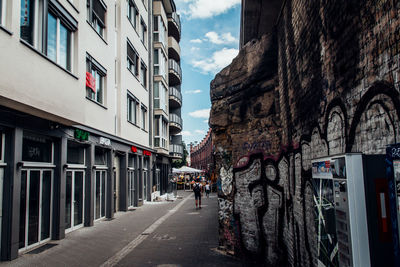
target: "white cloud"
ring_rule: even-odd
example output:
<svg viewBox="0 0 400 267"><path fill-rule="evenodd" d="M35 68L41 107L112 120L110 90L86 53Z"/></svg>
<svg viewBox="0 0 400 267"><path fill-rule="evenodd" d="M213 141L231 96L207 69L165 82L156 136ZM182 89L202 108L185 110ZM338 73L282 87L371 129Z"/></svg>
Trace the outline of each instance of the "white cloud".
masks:
<svg viewBox="0 0 400 267"><path fill-rule="evenodd" d="M195 133L198 134L204 135L207 133L203 130L195 130Z"/></svg>
<svg viewBox="0 0 400 267"><path fill-rule="evenodd" d="M190 51L193 52L198 51L201 49L197 47L191 47Z"/></svg>
<svg viewBox="0 0 400 267"><path fill-rule="evenodd" d="M205 37L212 43L217 44L226 44L230 43L237 42L236 38L233 37L230 32L222 34L221 36L217 33L212 31L205 33Z"/></svg>
<svg viewBox="0 0 400 267"><path fill-rule="evenodd" d="M190 40L190 43L200 43L204 42L200 39L194 39Z"/></svg>
<svg viewBox="0 0 400 267"><path fill-rule="evenodd" d="M192 133L189 131L182 131L181 134L183 136L192 136Z"/></svg>
<svg viewBox="0 0 400 267"><path fill-rule="evenodd" d="M232 62L232 59L236 57L239 51L238 49L234 49L222 48L224 49L214 52L211 58L209 58L202 60L194 60L192 63L194 67L200 69L203 73L207 74L208 73L216 73L228 65Z"/></svg>
<svg viewBox="0 0 400 267"><path fill-rule="evenodd" d="M193 112L191 112L190 111L189 116L196 118L209 118L210 109L203 109L201 110L197 110Z"/></svg>
<svg viewBox="0 0 400 267"><path fill-rule="evenodd" d="M202 90L188 90L190 91L185 91L186 94L198 94L202 92Z"/></svg>
<svg viewBox="0 0 400 267"><path fill-rule="evenodd" d="M207 123L210 121L207 119L202 122Z"/></svg>
<svg viewBox="0 0 400 267"><path fill-rule="evenodd" d="M189 18L202 18L200 19L209 18L226 12L237 5L241 4L241 0L182 0L178 1L189 5L187 7L183 13L189 14Z"/></svg>

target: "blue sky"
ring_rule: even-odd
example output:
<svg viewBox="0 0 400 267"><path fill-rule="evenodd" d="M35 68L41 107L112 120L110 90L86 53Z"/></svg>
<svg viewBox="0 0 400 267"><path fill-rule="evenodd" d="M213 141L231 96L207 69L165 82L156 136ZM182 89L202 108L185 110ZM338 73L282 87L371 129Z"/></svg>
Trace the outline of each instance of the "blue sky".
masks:
<svg viewBox="0 0 400 267"><path fill-rule="evenodd" d="M209 91L211 81L218 72L231 63L232 59L238 54L240 22L240 6L241 0L175 0L178 12L181 16L182 31L180 44L181 48L181 66L183 74L183 81L181 89L183 98L182 114L183 122L183 140L188 144L195 141L199 142L205 137L208 127L209 110L211 106Z"/></svg>

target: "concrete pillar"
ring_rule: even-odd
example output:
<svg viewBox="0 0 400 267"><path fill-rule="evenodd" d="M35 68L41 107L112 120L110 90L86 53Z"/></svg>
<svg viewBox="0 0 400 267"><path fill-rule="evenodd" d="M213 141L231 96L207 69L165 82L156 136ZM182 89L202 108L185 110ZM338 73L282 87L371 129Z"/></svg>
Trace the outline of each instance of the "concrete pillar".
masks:
<svg viewBox="0 0 400 267"><path fill-rule="evenodd" d="M122 211L127 211L128 205L128 177L127 173L128 167L128 153L125 153L124 155L120 157L120 170L119 195L119 209Z"/></svg>
<svg viewBox="0 0 400 267"><path fill-rule="evenodd" d="M94 203L94 185L95 173L93 169L95 156L95 148L94 144L92 144L86 148L86 162L85 185L85 197L84 204L85 202L84 215L84 226L93 226L94 216L94 209L93 211Z"/></svg>
<svg viewBox="0 0 400 267"><path fill-rule="evenodd" d="M112 149L108 151L107 152L107 163L108 169L107 174L106 185L105 212L106 218L113 218L114 214L114 189L113 191L114 185L114 158L115 154L113 150Z"/></svg>
<svg viewBox="0 0 400 267"><path fill-rule="evenodd" d="M21 167L19 163L22 162L22 146L23 130L20 128L16 128L8 133L6 137L5 156L5 160L7 164L4 175L3 194L3 216L2 241L3 239L1 255L3 260L11 260L18 257L19 243L20 207L21 176Z"/></svg>
<svg viewBox="0 0 400 267"><path fill-rule="evenodd" d="M58 240L65 238L65 204L66 182L66 168L64 167L67 163L67 137L63 137L55 143L54 156L54 162L57 167L56 167L54 171L53 202L53 214L52 239Z"/></svg>

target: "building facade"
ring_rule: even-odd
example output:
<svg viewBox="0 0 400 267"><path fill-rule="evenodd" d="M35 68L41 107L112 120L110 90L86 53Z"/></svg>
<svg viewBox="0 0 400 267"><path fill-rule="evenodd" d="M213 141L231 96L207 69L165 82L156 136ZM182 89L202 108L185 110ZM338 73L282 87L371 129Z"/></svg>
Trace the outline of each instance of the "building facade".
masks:
<svg viewBox="0 0 400 267"><path fill-rule="evenodd" d="M84 226L91 226L101 219L113 217L115 212L124 211L152 200L154 190L162 191L162 185L157 176L156 160L159 154L156 145L154 115L155 95L153 91L153 21L153 0L17 0L0 0L0 144L0 205L2 210L0 220L0 248L2 260L9 260L52 239L62 239L69 232ZM168 145L169 137L168 130L165 135ZM165 74L170 71L165 63ZM165 155L169 156L169 146ZM167 111L167 129L169 120ZM170 171L167 165L165 172Z"/></svg>
<svg viewBox="0 0 400 267"><path fill-rule="evenodd" d="M181 132L183 125L181 116L182 96L181 92L182 72L180 66L180 48L179 44L181 35L181 29L180 18L176 11L176 7L174 2L170 0L153 1L154 22L153 27L154 46L153 49L154 59L153 63L154 87L154 148L157 152L156 157L156 172L155 181L160 181L160 188L155 191L163 194L167 190L169 178L168 176L171 171L171 161L175 159L180 159L183 155L182 136L177 134Z"/></svg>
<svg viewBox="0 0 400 267"><path fill-rule="evenodd" d="M203 170L209 178L212 174L214 169L213 145L212 136L212 131L210 127L207 134L200 143L194 146L191 143L190 148L190 166L196 169Z"/></svg>
<svg viewBox="0 0 400 267"><path fill-rule="evenodd" d="M400 100L400 52L399 48L400 2L367 0L359 1L302 1L298 0L276 1L242 0L241 47L239 54L228 67L217 74L211 85L212 106L210 120L215 147L216 165L219 175L219 197L220 245L235 254L244 256L268 266L332 266L319 261L324 248L318 245L320 235L316 222L321 219L314 207L316 189L313 185L313 159L354 152L370 155L384 155L388 145L399 142ZM349 248L342 241L328 257L343 259ZM400 254L397 244L397 250L392 250L392 256ZM335 227L330 221L326 221L327 227Z"/></svg>

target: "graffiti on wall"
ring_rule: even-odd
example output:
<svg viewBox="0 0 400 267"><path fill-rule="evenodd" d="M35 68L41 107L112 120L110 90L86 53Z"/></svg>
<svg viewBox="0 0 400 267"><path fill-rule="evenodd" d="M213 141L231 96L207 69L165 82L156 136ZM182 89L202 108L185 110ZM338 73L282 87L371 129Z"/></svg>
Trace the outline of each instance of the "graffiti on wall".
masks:
<svg viewBox="0 0 400 267"><path fill-rule="evenodd" d="M315 266L317 255L317 238L314 204L314 195L311 176L311 162L313 158L340 153L351 152L355 150L366 153L373 152L365 144L369 135L374 135L378 145L374 151L379 151L391 143L399 140L399 128L391 122L400 120L400 107L399 94L392 88L379 86L370 89L363 97L355 110L355 114L352 120L348 119L347 112L340 100L336 99L328 104L322 125L317 124L309 131L309 135L301 136L298 146L288 146L277 156L266 157L261 153L247 155L237 160L234 168L220 167L220 176L224 195L234 194L232 201L219 198L220 211L219 215L220 223L229 225L223 230L232 229L232 225L239 224L239 232L229 231L236 236L230 236L228 240L240 240L240 245L245 254L257 257L264 263L273 266L297 265L302 266ZM382 108L383 103L387 108Z"/></svg>

